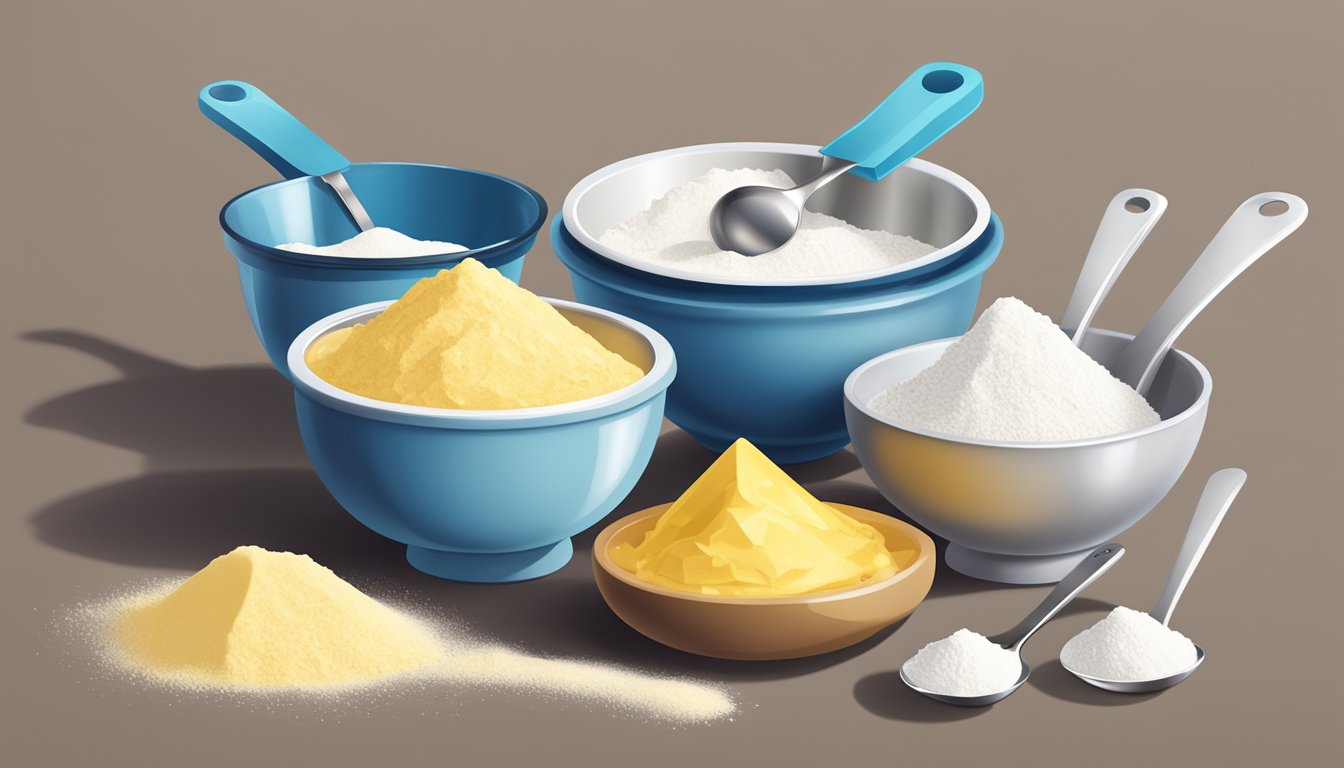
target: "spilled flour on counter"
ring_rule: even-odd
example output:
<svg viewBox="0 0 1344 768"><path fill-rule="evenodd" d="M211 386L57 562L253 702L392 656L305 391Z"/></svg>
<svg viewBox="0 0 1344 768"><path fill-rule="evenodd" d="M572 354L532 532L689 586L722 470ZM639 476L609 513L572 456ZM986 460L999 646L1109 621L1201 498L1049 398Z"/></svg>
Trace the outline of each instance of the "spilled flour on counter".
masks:
<svg viewBox="0 0 1344 768"><path fill-rule="evenodd" d="M375 227L339 243L323 246L296 242L277 245L277 249L304 254L350 258L401 258L432 255L443 255L467 251L467 247L446 241L418 240L388 227Z"/></svg>
<svg viewBox="0 0 1344 768"><path fill-rule="evenodd" d="M737 187L757 185L781 188L796 186L793 180L783 170L715 169L671 189L642 212L598 237L600 243L621 253L652 264L705 274L773 279L831 276L887 269L934 252L936 247L909 237L882 231L861 229L835 217L804 209L798 231L786 245L772 252L753 257L719 249L712 240L709 225L710 212L720 197Z"/></svg>
<svg viewBox="0 0 1344 768"><path fill-rule="evenodd" d="M894 384L868 402L871 409L894 422L934 432L977 439L1030 442L1068 441L1111 435L1147 427L1160 422L1160 417L1144 398L1081 350L1048 318L1014 297L997 299L962 338L951 344L934 364L905 381Z"/></svg>
<svg viewBox="0 0 1344 768"><path fill-rule="evenodd" d="M340 696L388 684L480 686L598 702L620 711L681 724L701 723L729 716L737 710L734 700L720 688L686 679L648 675L608 664L528 656L505 646L476 642L453 627L423 619L374 600L307 556L247 546L217 558L190 578L163 588L106 602L85 616L99 626L105 654L117 669L188 692L213 690L258 695L293 693Z"/></svg>

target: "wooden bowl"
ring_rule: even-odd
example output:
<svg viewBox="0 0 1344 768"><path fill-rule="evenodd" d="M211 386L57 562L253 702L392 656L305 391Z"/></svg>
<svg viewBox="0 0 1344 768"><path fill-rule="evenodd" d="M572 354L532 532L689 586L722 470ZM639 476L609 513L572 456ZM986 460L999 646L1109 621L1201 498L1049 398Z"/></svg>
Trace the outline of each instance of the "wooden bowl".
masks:
<svg viewBox="0 0 1344 768"><path fill-rule="evenodd" d="M633 629L660 643L689 653L718 658L742 660L776 660L818 655L853 645L909 615L922 602L932 585L936 560L934 544L929 536L907 523L874 511L832 503L832 507L881 531L890 550L915 550L915 559L909 566L887 578L863 585L801 595L774 597L732 597L697 594L664 588L641 580L612 561L608 552L622 542L637 546L670 504L653 507L616 520L599 534L593 548L595 578L600 591L610 608Z"/></svg>

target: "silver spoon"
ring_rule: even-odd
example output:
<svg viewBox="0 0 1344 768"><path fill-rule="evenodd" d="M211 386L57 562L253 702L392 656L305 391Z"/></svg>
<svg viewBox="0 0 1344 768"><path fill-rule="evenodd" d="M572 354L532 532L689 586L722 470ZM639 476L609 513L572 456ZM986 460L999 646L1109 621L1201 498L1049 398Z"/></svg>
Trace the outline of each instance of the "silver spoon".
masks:
<svg viewBox="0 0 1344 768"><path fill-rule="evenodd" d="M1110 543L1097 548L1064 577L1041 603L1014 628L1006 632L987 638L992 642L1015 653L1021 666L1021 672L1017 680L1006 690L977 696L961 696L945 694L919 687L910 680L903 664L900 673L901 680L911 689L930 698L952 705L974 707L991 705L1009 696L1025 683L1030 673L1030 668L1021 657L1022 648L1030 637L1054 616L1080 592L1117 562L1126 551L1119 543Z"/></svg>
<svg viewBox="0 0 1344 768"><path fill-rule="evenodd" d="M1112 368L1112 373L1142 395L1146 394L1161 363L1179 335L1200 312L1234 279L1261 256L1298 228L1307 217L1307 204L1299 197L1288 193L1271 192L1253 195L1236 209L1135 339L1126 346Z"/></svg>
<svg viewBox="0 0 1344 768"><path fill-rule="evenodd" d="M983 101L983 79L975 69L954 63L932 63L917 69L869 114L821 150L823 161L818 176L789 190L755 185L729 191L716 203L710 214L710 234L719 248L754 257L785 245L798 229L805 203L817 190L850 170L876 182L923 150L972 113Z"/></svg>
<svg viewBox="0 0 1344 768"><path fill-rule="evenodd" d="M1172 571L1151 615L1164 626L1168 626L1177 603L1228 509L1244 484L1248 474L1241 469L1229 468L1220 471L1211 476L1203 492ZM1146 693L1159 691L1173 686L1185 680L1205 660L1205 651L1195 643L1196 659L1188 668L1177 673L1156 679L1135 681L1120 681L1090 676L1061 663L1066 670L1085 682L1102 689L1123 693Z"/></svg>
<svg viewBox="0 0 1344 768"><path fill-rule="evenodd" d="M1125 266L1166 210L1167 199L1155 191L1139 188L1125 189L1114 196L1106 208L1070 299L1059 325L1076 345L1080 345L1095 313Z"/></svg>

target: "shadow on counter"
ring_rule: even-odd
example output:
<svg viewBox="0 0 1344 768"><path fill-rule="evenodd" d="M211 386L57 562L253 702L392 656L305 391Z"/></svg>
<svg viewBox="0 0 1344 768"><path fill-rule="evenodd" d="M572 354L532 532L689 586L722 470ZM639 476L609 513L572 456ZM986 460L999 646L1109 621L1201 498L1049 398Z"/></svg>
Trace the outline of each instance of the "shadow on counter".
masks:
<svg viewBox="0 0 1344 768"><path fill-rule="evenodd" d="M29 410L27 422L143 454L146 473L77 493L45 505L30 520L40 542L89 558L186 572L201 568L211 559L243 543L303 553L377 594L386 585L415 603L443 608L480 637L514 644L539 654L601 659L638 667L727 680L775 679L803 675L846 661L880 644L899 624L854 647L809 659L773 662L734 662L694 656L659 645L624 625L605 605L591 578L591 545L599 530L615 518L676 498L717 456L677 429L662 434L647 470L631 493L608 518L575 537L576 556L562 571L542 579L518 584L480 585L444 581L419 573L405 563L403 546L365 529L337 505L308 466L294 421L291 389L281 376L264 365L192 369L96 336L66 329L28 332L23 338L85 353L113 365L121 378L56 396ZM873 488L844 478L860 468L854 454L847 449L823 460L788 467L788 471L820 498L895 513ZM941 570L930 597L996 587Z"/></svg>

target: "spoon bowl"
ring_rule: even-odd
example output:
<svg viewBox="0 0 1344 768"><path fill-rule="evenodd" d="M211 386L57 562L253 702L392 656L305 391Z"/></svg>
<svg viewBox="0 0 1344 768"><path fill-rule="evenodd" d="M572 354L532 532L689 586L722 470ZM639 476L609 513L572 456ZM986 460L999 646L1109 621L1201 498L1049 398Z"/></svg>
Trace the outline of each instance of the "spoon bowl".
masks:
<svg viewBox="0 0 1344 768"><path fill-rule="evenodd" d="M987 694L971 696L962 696L942 693L922 688L912 682L905 672L904 665L900 671L901 680L912 690L932 699L954 706L969 707L980 707L992 705L1006 698L1020 688L1027 680L1030 674L1030 667L1020 659L1022 670L1016 682L1004 690Z"/></svg>
<svg viewBox="0 0 1344 768"><path fill-rule="evenodd" d="M1168 676L1151 680L1129 681L1119 681L1087 675L1061 663L1066 670L1081 680L1095 687L1112 692L1134 694L1154 693L1175 686L1191 675L1204 661L1205 653L1201 646L1195 643L1196 661L1186 669Z"/></svg>

